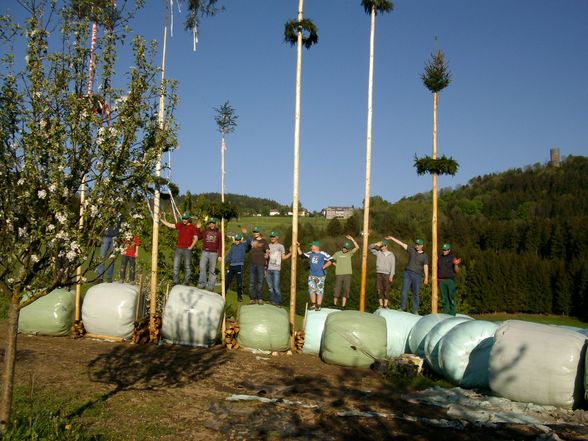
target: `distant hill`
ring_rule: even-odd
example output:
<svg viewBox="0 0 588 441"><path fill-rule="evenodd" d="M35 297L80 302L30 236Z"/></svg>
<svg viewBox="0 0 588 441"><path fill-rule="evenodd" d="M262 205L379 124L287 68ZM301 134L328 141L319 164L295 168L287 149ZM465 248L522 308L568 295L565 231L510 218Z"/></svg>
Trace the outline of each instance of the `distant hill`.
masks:
<svg viewBox="0 0 588 441"><path fill-rule="evenodd" d="M289 207L271 199L228 193L225 196L225 201L233 205L238 211L240 216L253 216L260 213L263 217L269 215L270 210L279 210L281 214L287 214ZM197 201L220 202L221 198L220 193L208 193L192 194L188 193L179 198L181 204L185 198L192 198L197 206Z"/></svg>

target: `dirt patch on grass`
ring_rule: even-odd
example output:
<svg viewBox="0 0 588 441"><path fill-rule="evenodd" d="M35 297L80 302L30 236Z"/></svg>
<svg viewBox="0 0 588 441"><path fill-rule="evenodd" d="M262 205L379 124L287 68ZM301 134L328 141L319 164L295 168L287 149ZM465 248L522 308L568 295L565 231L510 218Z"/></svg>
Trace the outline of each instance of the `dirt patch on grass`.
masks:
<svg viewBox="0 0 588 441"><path fill-rule="evenodd" d="M104 439L225 440L279 439L294 440L380 440L391 439L488 440L513 439L534 440L541 436L547 439L554 434L528 425L507 424L479 427L475 424L450 419L443 408L407 402L401 398L402 391L396 385L370 370L353 369L325 364L317 357L306 355L259 355L244 351L227 351L223 348L199 349L173 345L145 346L81 339L21 336L18 342L17 382L24 387L34 378L35 388L71 398L67 411L69 417L81 423L89 432L102 435ZM562 424L553 428L561 439L586 439L588 432L576 425ZM0 334L4 340L4 324L0 323ZM239 400L239 396L249 396L249 401Z"/></svg>

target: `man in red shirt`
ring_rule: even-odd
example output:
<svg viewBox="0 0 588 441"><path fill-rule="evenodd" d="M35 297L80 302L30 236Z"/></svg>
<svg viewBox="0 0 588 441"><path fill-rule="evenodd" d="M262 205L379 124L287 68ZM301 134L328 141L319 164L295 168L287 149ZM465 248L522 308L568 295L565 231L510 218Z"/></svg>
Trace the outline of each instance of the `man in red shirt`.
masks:
<svg viewBox="0 0 588 441"><path fill-rule="evenodd" d="M125 249L121 257L120 274L120 280L123 284L126 280L126 268L128 263L129 271L129 277L128 279L130 283L134 283L135 279L135 275L136 259L138 255L140 243L138 236L134 235L132 239L126 239L123 245Z"/></svg>
<svg viewBox="0 0 588 441"><path fill-rule="evenodd" d="M173 280L174 284L179 284L179 272L182 259L184 262L184 285L188 285L190 279L191 267L192 250L198 239L199 232L197 228L191 224L191 217L190 213L186 212L182 216L181 221L174 224L171 223L162 218L161 221L164 225L172 229L176 229L178 233L177 247L174 254L173 271Z"/></svg>
<svg viewBox="0 0 588 441"><path fill-rule="evenodd" d="M221 234L216 225L217 221L215 217L210 217L207 221L207 228L201 232L202 247L202 251L199 268L200 268L200 272L198 284L198 288L205 288L209 291L214 291L216 280L216 263L221 245ZM207 278L207 272L208 274L208 281Z"/></svg>

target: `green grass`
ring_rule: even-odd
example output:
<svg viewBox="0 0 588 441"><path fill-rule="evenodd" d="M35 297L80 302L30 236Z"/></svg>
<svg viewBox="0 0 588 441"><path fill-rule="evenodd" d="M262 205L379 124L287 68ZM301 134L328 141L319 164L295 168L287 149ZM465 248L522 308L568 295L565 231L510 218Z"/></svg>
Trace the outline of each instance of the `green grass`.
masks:
<svg viewBox="0 0 588 441"><path fill-rule="evenodd" d="M240 226L245 226L251 232L255 226L262 227L265 236L268 236L271 230L278 230L282 236L285 235L286 231L291 229L292 223L292 217L288 216L266 216L254 217L244 217L228 222L226 226L226 231L230 233L240 231ZM316 228L325 228L329 220L321 216L322 217L299 217L299 223L303 226L309 224Z"/></svg>
<svg viewBox="0 0 588 441"><path fill-rule="evenodd" d="M542 314L507 313L492 313L490 314L471 314L472 317L479 320L485 320L494 322L498 321L513 320L520 320L538 323L554 325L572 326L582 328L588 328L588 323L573 317L556 315Z"/></svg>

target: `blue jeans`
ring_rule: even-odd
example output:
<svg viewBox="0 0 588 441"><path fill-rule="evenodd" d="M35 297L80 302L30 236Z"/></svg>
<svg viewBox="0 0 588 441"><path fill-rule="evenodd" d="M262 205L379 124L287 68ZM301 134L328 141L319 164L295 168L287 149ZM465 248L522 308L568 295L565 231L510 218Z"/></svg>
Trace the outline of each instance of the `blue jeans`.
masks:
<svg viewBox="0 0 588 441"><path fill-rule="evenodd" d="M230 265L225 282L225 289L227 292L234 277L236 277L237 285L237 295L239 300L242 300L243 295L242 282L242 271L243 265Z"/></svg>
<svg viewBox="0 0 588 441"><path fill-rule="evenodd" d="M263 274L264 276L264 265L249 264L249 280L250 300L262 300Z"/></svg>
<svg viewBox="0 0 588 441"><path fill-rule="evenodd" d="M281 304L280 279L280 270L267 270L267 281L269 289L269 299L271 304L277 305Z"/></svg>
<svg viewBox="0 0 588 441"><path fill-rule="evenodd" d="M190 280L191 266L192 251L188 248L176 248L174 256L173 267L173 280L174 284L179 284L179 272L182 259L184 262L184 285L188 285Z"/></svg>
<svg viewBox="0 0 588 441"><path fill-rule="evenodd" d="M409 270L404 270L403 275L403 283L401 293L401 300L400 309L406 309L407 303L407 297L409 290L412 290L413 295L412 298L412 307L413 313L418 314L419 308L419 297L420 285L422 276L421 275Z"/></svg>
<svg viewBox="0 0 588 441"><path fill-rule="evenodd" d="M205 286L208 291L214 291L216 280L216 268L217 252L202 251L199 267L200 267L200 271L198 285L199 288L204 288ZM208 274L208 282L207 279L207 272Z"/></svg>
<svg viewBox="0 0 588 441"><path fill-rule="evenodd" d="M114 237L110 236L104 236L102 240L100 251L100 263L97 268L98 279L102 279L104 275L104 264L108 259L108 265L106 270L106 274L107 280L112 281L114 269L114 260L110 261L108 258L112 253L114 249Z"/></svg>

